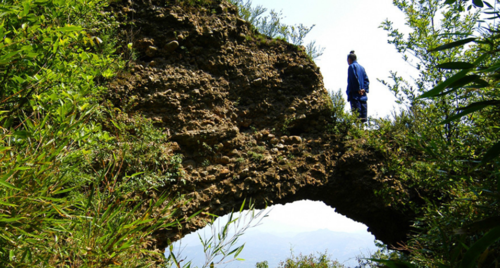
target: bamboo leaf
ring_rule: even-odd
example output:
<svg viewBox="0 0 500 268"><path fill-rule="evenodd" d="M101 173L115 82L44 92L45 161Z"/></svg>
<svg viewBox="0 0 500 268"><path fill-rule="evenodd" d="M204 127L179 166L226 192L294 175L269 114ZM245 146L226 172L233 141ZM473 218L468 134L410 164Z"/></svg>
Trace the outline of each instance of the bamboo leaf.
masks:
<svg viewBox="0 0 500 268"><path fill-rule="evenodd" d="M73 190L78 187L72 187L74 188L70 188L62 190L55 191L53 194L56 195L72 191Z"/></svg>
<svg viewBox="0 0 500 268"><path fill-rule="evenodd" d="M467 225L467 229L478 231L484 231L489 230L493 228L498 227L500 226L500 216L495 216L497 217L492 217L479 221L473 223L468 226Z"/></svg>
<svg viewBox="0 0 500 268"><path fill-rule="evenodd" d="M11 149L13 147L10 147L0 146L0 152L6 151Z"/></svg>
<svg viewBox="0 0 500 268"><path fill-rule="evenodd" d="M13 206L14 207L19 205L4 202L0 201L0 204L7 206Z"/></svg>
<svg viewBox="0 0 500 268"><path fill-rule="evenodd" d="M436 66L437 68L446 69L468 69L476 67L473 64L465 62L449 62L447 63L440 64Z"/></svg>
<svg viewBox="0 0 500 268"><path fill-rule="evenodd" d="M466 76L470 69L466 69L461 71L449 78L443 82L442 82L432 89L426 92L417 98L428 98L433 97L437 95L443 91L445 89L462 78ZM476 66L484 60L489 55L485 54L484 54L478 58L478 59L472 64Z"/></svg>
<svg viewBox="0 0 500 268"><path fill-rule="evenodd" d="M20 190L20 189L11 184L7 182L5 181L7 180L1 179L0 180L0 185L1 185L8 188L16 190ZM11 174L6 174L9 175Z"/></svg>
<svg viewBox="0 0 500 268"><path fill-rule="evenodd" d="M500 70L500 61L499 63L498 61L494 63L485 69L480 69L479 73L480 72L481 73L496 72L499 68Z"/></svg>
<svg viewBox="0 0 500 268"><path fill-rule="evenodd" d="M500 239L500 227L496 227L487 233L480 239L470 247L467 251L464 256L460 268L470 268L475 267L476 261L485 250L491 245Z"/></svg>
<svg viewBox="0 0 500 268"><path fill-rule="evenodd" d="M121 128L117 125L118 124L114 122L116 121L111 120L112 124L119 130L121 130Z"/></svg>
<svg viewBox="0 0 500 268"><path fill-rule="evenodd" d="M456 115L451 117L448 119L441 122L441 124L445 124L458 119L473 112L478 111L492 105L499 105L500 101L483 101L485 102L480 102L474 103L465 107L457 109L457 110L461 110L462 112Z"/></svg>
<svg viewBox="0 0 500 268"><path fill-rule="evenodd" d="M457 110L465 110L463 111L476 107L482 108L481 109L488 106L496 106L500 105L500 100L489 100L491 101L487 101L477 102L473 103L467 106L462 108L458 108Z"/></svg>
<svg viewBox="0 0 500 268"><path fill-rule="evenodd" d="M131 175L124 177L127 178L132 178L144 173L146 172L138 172L136 173L135 173Z"/></svg>
<svg viewBox="0 0 500 268"><path fill-rule="evenodd" d="M484 7L483 1L481 0L473 0L474 5L478 7L482 7L480 8Z"/></svg>
<svg viewBox="0 0 500 268"><path fill-rule="evenodd" d="M459 88L464 86L470 83L474 82L479 79L480 79L480 76L476 75L468 75L470 76L466 76L453 83L449 85L449 88Z"/></svg>
<svg viewBox="0 0 500 268"><path fill-rule="evenodd" d="M245 244L241 245L243 246L240 246L234 256L236 259L238 257L244 248Z"/></svg>
<svg viewBox="0 0 500 268"><path fill-rule="evenodd" d="M489 149L483 158L482 161L483 164L489 161L494 159L495 158L500 155L500 142L498 142Z"/></svg>
<svg viewBox="0 0 500 268"><path fill-rule="evenodd" d="M67 27L63 27L56 29L63 32L68 32L79 31L83 30L83 28L79 26L65 26Z"/></svg>
<svg viewBox="0 0 500 268"><path fill-rule="evenodd" d="M468 38L461 40L450 43L443 45L440 46L433 49L429 50L429 52L432 52L444 50L456 47L461 46L468 43L472 42L476 40L476 38Z"/></svg>
<svg viewBox="0 0 500 268"><path fill-rule="evenodd" d="M23 219L28 219L25 217L18 217L14 218L0 218L0 222L7 222L5 223L12 222L17 222Z"/></svg>
<svg viewBox="0 0 500 268"><path fill-rule="evenodd" d="M21 139L25 139L31 136L31 134L29 132L25 131L17 131L13 133L14 136Z"/></svg>
<svg viewBox="0 0 500 268"><path fill-rule="evenodd" d="M426 92L420 96L418 97L421 98L426 98L433 97L437 95L442 92L442 91L453 83L466 76L466 75L469 71L469 69L465 69L467 70L463 70L439 84L435 87L429 91Z"/></svg>
<svg viewBox="0 0 500 268"><path fill-rule="evenodd" d="M200 211L198 211L196 212L186 219L186 221L188 221L195 217L202 212Z"/></svg>
<svg viewBox="0 0 500 268"><path fill-rule="evenodd" d="M246 199L244 199L239 211L240 211L240 213L244 210L244 206L245 206Z"/></svg>
<svg viewBox="0 0 500 268"><path fill-rule="evenodd" d="M393 268L411 268L415 267L415 266L409 263L397 260L392 260L374 259L368 259L382 264L385 264L386 267Z"/></svg>

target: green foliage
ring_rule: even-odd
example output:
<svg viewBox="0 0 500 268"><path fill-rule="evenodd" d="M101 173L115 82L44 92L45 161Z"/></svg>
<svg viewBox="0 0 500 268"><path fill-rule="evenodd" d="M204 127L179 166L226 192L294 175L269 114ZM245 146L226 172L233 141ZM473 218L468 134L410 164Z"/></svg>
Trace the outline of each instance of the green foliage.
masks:
<svg viewBox="0 0 500 268"><path fill-rule="evenodd" d="M414 86L392 72L394 83L389 86L400 102L408 107L392 121L378 120L378 131L369 132L369 144L384 154L389 160L384 167L385 177L392 185L378 193L394 206L410 208L419 215L414 224L416 232L402 249L410 251L409 261L404 263L389 260L379 261L389 267L496 267L500 262L500 238L498 234L499 199L498 154L498 121L492 119L498 115L498 52L498 27L493 23L477 37L468 37L477 21L479 13L470 6L466 9L469 1L438 1L428 0L417 3L410 1L394 1L395 5L404 12L412 31L406 38L387 21L381 26L389 32L390 42L402 53L405 60L410 60L410 54L414 55L413 62L420 74ZM472 1L475 6L488 5L483 1ZM492 14L497 18L497 11L488 10ZM440 23L435 23L437 17L441 18Z"/></svg>
<svg viewBox="0 0 500 268"><path fill-rule="evenodd" d="M113 162L113 167L123 180L114 183L119 183L120 190L125 192L146 193L153 190L159 190L167 186L183 181L184 171L181 164L183 156L173 154L167 134L154 127L150 119L146 119L138 115L130 116L108 104L101 106L102 111L92 118L94 133L89 136L85 143L81 145L80 150L74 153L76 158L85 160L79 166L77 176L91 180L96 176L101 176L107 172L107 167Z"/></svg>
<svg viewBox="0 0 500 268"><path fill-rule="evenodd" d="M257 262L256 264L256 268L269 268L268 262L267 261L263 261L261 262Z"/></svg>
<svg viewBox="0 0 500 268"><path fill-rule="evenodd" d="M297 46L303 46L305 38L314 27L315 25L308 27L302 24L296 25L289 25L282 23L283 18L283 14L274 10L270 10L268 15L265 15L268 10L260 5L253 7L251 0L228 0L232 3L238 6L240 16L252 25L262 34L270 37L274 39L279 39L284 40ZM317 45L315 41L312 41L305 45L306 53L313 61L323 55L324 48ZM263 44L263 38L259 41Z"/></svg>
<svg viewBox="0 0 500 268"><path fill-rule="evenodd" d="M346 267L335 260L331 260L329 255L326 252L322 253L318 252L317 255L312 254L305 256L300 253L297 257L291 250L291 256L284 261L280 262L278 266L280 268L314 268L312 267L321 268L341 268Z"/></svg>
<svg viewBox="0 0 500 268"><path fill-rule="evenodd" d="M356 257L358 264L355 268L376 267L407 267L404 265L411 265L408 260L407 254L394 250L389 249L388 246L378 241L375 241L375 244L378 248L378 250L367 257L360 255Z"/></svg>
<svg viewBox="0 0 500 268"><path fill-rule="evenodd" d="M284 120L282 127L281 128L281 132L284 134L288 135L289 133L289 129L290 125L292 125L295 120L296 122L296 118L294 117L290 117L292 118L285 118L285 122Z"/></svg>
<svg viewBox="0 0 500 268"><path fill-rule="evenodd" d="M33 109L57 109L59 105L50 105L60 100L77 101L78 108L84 110L89 106L89 97L94 96L102 92L101 82L113 76L119 62L112 57L106 56L113 52L113 43L108 36L117 24L110 19L105 19L106 13L96 13L95 9L102 9L104 5L98 1L91 1L85 4L81 1L69 1L7 1L2 4L2 11L0 19L0 34L3 38L0 47L0 73L2 88L0 92L0 98L4 109L8 109L11 115L22 113L21 109L27 106Z"/></svg>
<svg viewBox="0 0 500 268"><path fill-rule="evenodd" d="M163 187L166 181L179 180L182 176L181 157L173 155L167 148L166 137L153 128L150 122L138 116L131 118L107 105L100 105L100 96L105 90L107 81L125 65L115 52L115 33L118 23L105 11L107 1L61 1L57 0L35 1L13 1L2 1L0 16L0 77L2 88L0 92L0 201L0 267L138 267L151 266L164 260L163 253L152 247L152 232L172 227L176 221L172 216L175 211L172 204L178 200L150 193L150 203L138 202L140 195L149 190Z"/></svg>
<svg viewBox="0 0 500 268"><path fill-rule="evenodd" d="M343 135L347 133L351 130L353 130L352 126L360 123L357 115L355 114L345 112L346 101L343 96L341 88L337 91L330 91L330 97L332 105L331 108L332 116L335 122L327 127L328 131L334 134L338 134Z"/></svg>
<svg viewBox="0 0 500 268"><path fill-rule="evenodd" d="M451 70L438 69L434 67L445 62L465 61L473 56L474 50L467 50L457 47L451 50L428 53L429 48L433 48L450 42L459 40L463 34L471 34L478 19L478 12L469 12L461 15L457 6L448 7L443 1L433 0L423 1L419 3L403 0L397 0L393 3L408 16L406 20L412 32L406 36L393 26L392 22L388 20L382 23L381 28L388 32L389 44L393 44L398 51L403 55L403 59L420 71L421 75L415 79L415 83L411 84L395 73L391 73L392 84L382 80L396 96L397 102L408 107L425 106L429 104L417 98L420 94L444 79L454 74ZM453 102L462 100L446 98L442 100L444 108L434 103L441 111L440 116L447 117L450 112L446 107L453 106ZM441 19L437 21L438 14Z"/></svg>

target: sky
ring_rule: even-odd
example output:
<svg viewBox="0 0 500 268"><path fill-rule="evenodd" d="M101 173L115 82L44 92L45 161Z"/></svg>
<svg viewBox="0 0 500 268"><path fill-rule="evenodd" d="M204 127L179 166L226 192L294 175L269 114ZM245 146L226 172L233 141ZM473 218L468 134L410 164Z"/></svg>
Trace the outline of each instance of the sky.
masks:
<svg viewBox="0 0 500 268"><path fill-rule="evenodd" d="M325 48L324 54L316 62L322 73L326 89L330 91L336 91L341 89L346 100L345 90L347 85L347 55L351 50L355 50L358 57L358 61L365 69L370 80L370 92L368 96L368 115L377 118L390 116L396 107L395 99L391 92L381 83L376 79L387 79L390 70L396 71L408 79L417 72L404 62L393 46L387 43L387 33L378 26L387 19L393 21L395 27L407 32L404 22L404 14L394 6L391 0L252 0L253 5L261 5L269 9L282 10L284 17L283 23L295 25L301 23L307 26L316 25L307 37L306 42L316 40L317 44ZM305 232L323 229L327 229L338 232L359 233L367 232L367 227L360 223L355 222L335 212L334 208L329 207L323 203L304 200L285 205L274 205L269 215L255 230L274 233L287 232Z"/></svg>

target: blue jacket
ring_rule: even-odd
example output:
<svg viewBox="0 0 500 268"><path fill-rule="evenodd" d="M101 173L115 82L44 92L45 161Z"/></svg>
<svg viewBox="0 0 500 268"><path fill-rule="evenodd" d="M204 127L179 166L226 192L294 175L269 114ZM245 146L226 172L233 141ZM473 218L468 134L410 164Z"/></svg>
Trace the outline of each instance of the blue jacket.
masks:
<svg viewBox="0 0 500 268"><path fill-rule="evenodd" d="M361 96L358 92L360 89L364 89L367 94L369 91L369 80L364 68L355 61L348 67L348 84L347 88L346 93L348 97L348 101L355 100L360 100ZM366 93L364 96L362 97L366 97Z"/></svg>

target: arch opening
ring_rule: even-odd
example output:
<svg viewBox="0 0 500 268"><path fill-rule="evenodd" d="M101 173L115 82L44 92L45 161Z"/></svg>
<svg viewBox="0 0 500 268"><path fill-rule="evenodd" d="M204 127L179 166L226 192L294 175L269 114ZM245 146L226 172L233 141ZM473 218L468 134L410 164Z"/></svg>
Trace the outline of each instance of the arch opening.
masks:
<svg viewBox="0 0 500 268"><path fill-rule="evenodd" d="M321 201L302 200L282 205L275 205L268 207L262 215L268 213L266 218L256 218L254 223L261 220L259 225L246 230L238 240L237 246L244 244L243 252L237 257L246 260L227 263L225 267L234 267L251 268L256 267L256 263L266 261L270 267L278 267L279 263L290 257L292 253L297 257L300 253L304 256L321 252L327 252L331 260L335 260L349 267L353 267L358 263L357 258L366 257L377 250L375 243L375 237L367 231L367 226L341 215ZM215 221L213 227L209 225L186 236L173 244L176 258L192 262L192 266L202 267L206 261L202 243L200 241L199 236L205 241L218 234L212 230L214 225L218 231L222 229L229 220L230 215L226 214ZM237 213L233 217L245 218L245 222L239 225L240 230L245 227L249 220L248 211L244 211L242 215ZM230 226L229 238L238 232L238 227ZM215 259L215 263L220 262L220 257ZM170 250L166 250L167 257ZM227 261L232 258L223 260Z"/></svg>

